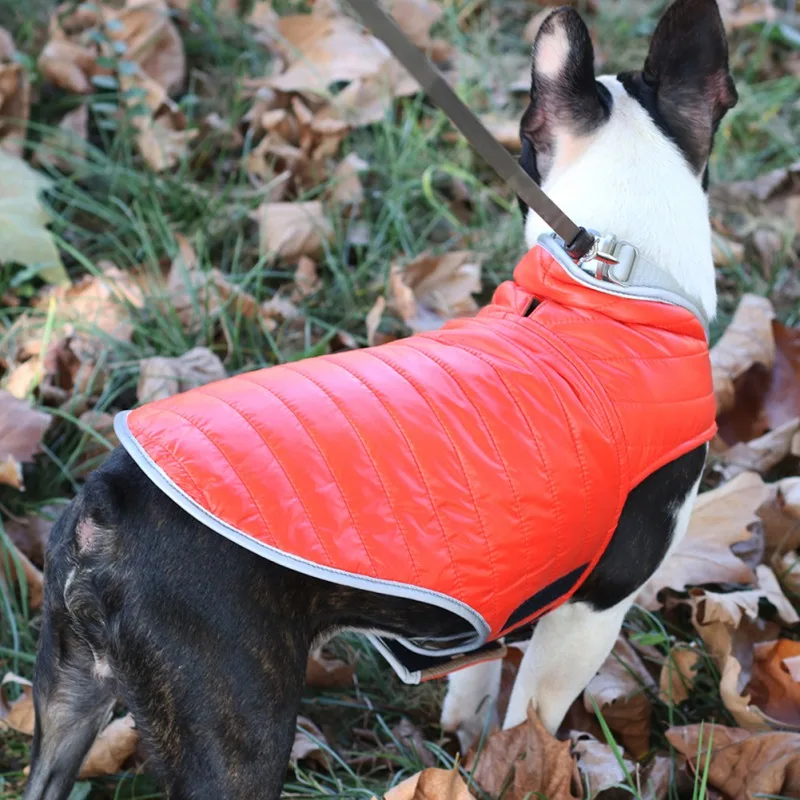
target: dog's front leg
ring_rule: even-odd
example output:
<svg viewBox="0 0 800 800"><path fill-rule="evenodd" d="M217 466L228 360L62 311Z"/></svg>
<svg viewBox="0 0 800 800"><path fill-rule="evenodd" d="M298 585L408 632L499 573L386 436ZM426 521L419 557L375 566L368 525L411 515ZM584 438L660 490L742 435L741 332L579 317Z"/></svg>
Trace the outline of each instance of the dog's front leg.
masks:
<svg viewBox="0 0 800 800"><path fill-rule="evenodd" d="M505 730L524 721L531 700L544 726L554 735L571 704L593 677L613 647L624 619L634 600L635 594L606 610L597 612L586 602L570 603L559 607L542 618L536 626L533 637L524 654L511 695L504 723Z"/></svg>
<svg viewBox="0 0 800 800"><path fill-rule="evenodd" d="M448 690L443 703L441 717L441 725L444 730L457 733L461 751L466 752L475 740L479 737L485 726L493 727L499 724L497 704L501 681L502 659L477 664L453 673L449 676Z"/></svg>

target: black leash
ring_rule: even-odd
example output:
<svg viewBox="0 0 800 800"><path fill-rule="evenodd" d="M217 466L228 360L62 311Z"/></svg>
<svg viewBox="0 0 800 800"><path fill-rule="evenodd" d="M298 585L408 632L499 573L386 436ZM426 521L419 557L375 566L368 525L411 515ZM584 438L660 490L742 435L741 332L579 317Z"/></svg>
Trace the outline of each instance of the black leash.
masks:
<svg viewBox="0 0 800 800"><path fill-rule="evenodd" d="M383 41L398 60L421 85L423 90L449 118L483 159L516 193L522 200L540 216L565 243L565 249L576 261L586 255L594 245L594 237L586 229L575 224L541 189L510 154L491 134L473 112L461 101L429 59L409 40L392 19L379 6L376 0L348 0L374 35Z"/></svg>

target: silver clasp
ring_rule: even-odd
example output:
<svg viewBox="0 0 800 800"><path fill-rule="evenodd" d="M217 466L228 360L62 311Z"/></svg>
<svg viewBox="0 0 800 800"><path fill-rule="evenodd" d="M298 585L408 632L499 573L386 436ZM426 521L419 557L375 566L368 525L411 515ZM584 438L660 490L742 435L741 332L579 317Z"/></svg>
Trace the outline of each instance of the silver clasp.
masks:
<svg viewBox="0 0 800 800"><path fill-rule="evenodd" d="M628 285L638 253L637 249L627 242L618 240L612 233L604 236L595 236L593 246L583 259L579 263L580 267L598 280L607 281L624 286Z"/></svg>

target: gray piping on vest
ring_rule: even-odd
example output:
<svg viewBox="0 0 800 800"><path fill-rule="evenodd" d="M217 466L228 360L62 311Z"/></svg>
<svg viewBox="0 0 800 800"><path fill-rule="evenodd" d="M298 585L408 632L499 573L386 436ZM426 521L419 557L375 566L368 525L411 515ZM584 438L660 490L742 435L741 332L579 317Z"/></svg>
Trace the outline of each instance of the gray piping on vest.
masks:
<svg viewBox="0 0 800 800"><path fill-rule="evenodd" d="M426 649L400 636L393 636L410 650L418 654L439 656L456 655L476 649L486 642L491 629L479 613L463 602L438 592L403 583L359 575L312 562L256 540L207 511L173 482L170 478L149 455L130 431L127 420L130 410L116 414L114 421L114 430L121 444L149 479L176 504L204 525L250 551L280 565L322 580L390 596L405 598L441 608L465 620L476 632L471 640L456 647Z"/></svg>
<svg viewBox="0 0 800 800"><path fill-rule="evenodd" d="M572 259L566 252L560 239L553 234L541 234L538 238L538 242L565 270L569 276L578 282L604 293L621 297L651 301L674 305L686 309L702 323L707 341L709 338L709 322L698 301L686 293L677 281L664 269L637 253L629 278L624 285L594 277Z"/></svg>

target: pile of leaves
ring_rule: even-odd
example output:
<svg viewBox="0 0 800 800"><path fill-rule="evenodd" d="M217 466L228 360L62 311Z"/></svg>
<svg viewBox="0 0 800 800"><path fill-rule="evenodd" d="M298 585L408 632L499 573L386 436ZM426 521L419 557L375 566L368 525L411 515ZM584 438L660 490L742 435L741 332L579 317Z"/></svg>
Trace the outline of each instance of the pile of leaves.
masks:
<svg viewBox="0 0 800 800"><path fill-rule="evenodd" d="M385 342L474 312L513 266L523 247L513 195L484 169L439 113L425 105L416 83L379 42L336 3L141 0L52 3L34 0L39 22L12 16L0 33L0 596L0 796L16 797L24 780L34 719L30 678L41 607L44 546L54 519L114 445L113 413L258 366ZM779 3L726 0L722 4L742 102L724 121L717 140L711 200L721 310L712 355L719 424L688 534L640 596L609 659L571 710L557 738L547 733L534 714L510 732L488 731L479 743L438 729L442 684L403 688L364 644L347 636L309 660L309 691L298 726L286 791L303 794L387 794L393 800L539 796L559 800L630 794L641 799L795 797L800 795L800 286L798 278L800 35ZM528 47L548 9L534 4L392 0L390 8L406 34L432 58L508 149L518 150L517 124L527 92ZM134 721L122 708L91 749L75 797L153 797ZM626 11L583 2L601 65L607 72L639 65L649 27L660 9L647 7L637 28ZM503 666L505 699L525 645L511 647ZM470 746L458 758L458 739Z"/></svg>

